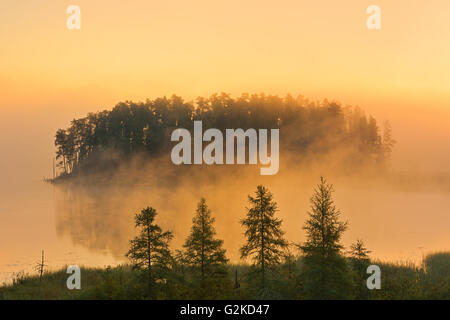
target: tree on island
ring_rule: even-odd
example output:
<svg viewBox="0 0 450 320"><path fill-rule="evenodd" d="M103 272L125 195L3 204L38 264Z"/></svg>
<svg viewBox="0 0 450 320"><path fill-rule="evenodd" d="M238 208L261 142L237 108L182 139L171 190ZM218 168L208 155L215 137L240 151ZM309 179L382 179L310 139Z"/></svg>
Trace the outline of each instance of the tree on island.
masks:
<svg viewBox="0 0 450 320"><path fill-rule="evenodd" d="M251 256L261 275L261 283L264 288L265 285L265 277L266 269L272 266L280 264L281 260L284 256L284 250L287 248L288 244L283 237L284 233L281 229L282 220L275 217L274 215L277 210L277 204L273 199L272 195L265 186L259 185L253 198L250 194L248 197L251 207L247 209L247 215L245 219L241 220L241 225L246 228L245 232L246 244L240 248L241 255L241 259Z"/></svg>
<svg viewBox="0 0 450 320"><path fill-rule="evenodd" d="M341 237L343 233L347 228L347 222L340 222L340 212L335 206L332 198L333 186L328 184L322 176L320 182L311 199L311 211L303 229L306 230L307 238L306 242L300 246L304 256L304 261L302 269L303 291L305 298L312 299L342 299L350 297L352 285L351 278L351 273L345 259L341 254L343 247L340 243Z"/></svg>
<svg viewBox="0 0 450 320"><path fill-rule="evenodd" d="M186 263L190 266L200 271L202 283L205 281L205 277L208 277L216 273L222 272L228 260L226 257L226 251L223 247L223 241L215 238L216 233L213 225L215 220L211 215L211 211L208 207L204 198L202 198L198 204L195 216L192 221L193 223L190 234L186 240L184 245L185 251L183 257Z"/></svg>
<svg viewBox="0 0 450 320"><path fill-rule="evenodd" d="M132 262L134 268L147 271L148 278L148 284L149 296L152 297L152 289L155 279L155 275L161 277L163 273L167 271L172 260L171 254L169 248L169 243L173 236L170 231L163 232L161 228L156 224L154 224L154 220L157 213L155 209L147 207L135 216L135 227L140 229L139 235L130 241L131 249L125 254Z"/></svg>

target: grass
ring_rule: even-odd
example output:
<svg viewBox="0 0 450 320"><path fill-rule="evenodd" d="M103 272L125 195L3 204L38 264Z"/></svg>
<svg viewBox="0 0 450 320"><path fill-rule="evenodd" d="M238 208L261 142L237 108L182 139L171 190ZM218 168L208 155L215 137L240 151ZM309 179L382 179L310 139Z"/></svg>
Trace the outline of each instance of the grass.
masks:
<svg viewBox="0 0 450 320"><path fill-rule="evenodd" d="M291 263L280 265L269 274L267 288L261 289L257 283L257 276L250 265L242 264L230 264L226 266L226 275L211 277L201 284L197 275L188 270L181 271L177 270L167 276L166 282L159 281L153 284L154 299L302 299L301 257ZM17 274L12 283L0 287L0 300L25 300L116 299L148 299L148 281L145 273L134 270L129 265L122 265L117 267L97 268L81 267L81 290L69 290L66 285L67 277L66 268L52 272L45 272L41 281L38 275ZM450 299L450 252L441 252L428 255L424 259L421 267L406 263L388 263L377 261L371 262L380 266L382 273L382 290L372 290L367 295L367 299Z"/></svg>

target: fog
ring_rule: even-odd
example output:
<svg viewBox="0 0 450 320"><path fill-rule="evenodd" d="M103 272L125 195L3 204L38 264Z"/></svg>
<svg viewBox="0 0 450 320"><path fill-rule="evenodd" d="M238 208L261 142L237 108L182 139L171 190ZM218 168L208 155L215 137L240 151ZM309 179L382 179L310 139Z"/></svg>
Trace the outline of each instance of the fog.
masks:
<svg viewBox="0 0 450 320"><path fill-rule="evenodd" d="M398 107L395 113L387 107L383 110L367 109L379 122L390 119L397 142L389 170L383 176L370 170L349 173L336 170L332 161L317 163L313 155L299 162L280 150L280 170L276 176L260 176L257 166L218 166L201 169L187 166L176 167L170 163L170 155L150 162L137 158L106 177L74 182L69 185L53 186L41 180L52 175L53 140L56 129L67 127L70 120L100 108L58 108L51 106L33 109L6 110L0 120L1 133L0 184L0 282L10 279L13 274L23 270L32 274L34 264L40 257L41 250L45 250L50 269L70 264L82 264L100 266L124 262L129 240L134 236L133 217L142 207L151 206L158 210L157 223L174 232L173 249L180 247L188 233L198 200L204 196L216 220L217 236L224 240L229 258L234 262L240 261L238 251L243 242L242 230L238 221L244 217L248 194L253 193L259 183L269 187L279 205L279 217L283 219L282 227L286 232L286 238L291 242L303 241L305 233L302 229L309 207L309 200L321 174L334 185L336 206L341 210L342 218L349 221L349 228L342 240L347 247L358 238L363 239L374 257L384 260L419 262L422 255L431 251L450 250L450 211L449 138L450 134L449 112L439 109L414 108L403 114Z"/></svg>

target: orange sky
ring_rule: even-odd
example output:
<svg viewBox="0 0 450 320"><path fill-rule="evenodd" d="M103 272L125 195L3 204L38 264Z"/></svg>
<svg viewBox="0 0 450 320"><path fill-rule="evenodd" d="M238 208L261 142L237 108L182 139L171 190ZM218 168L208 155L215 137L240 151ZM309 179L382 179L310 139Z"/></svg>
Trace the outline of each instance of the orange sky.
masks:
<svg viewBox="0 0 450 320"><path fill-rule="evenodd" d="M315 98L331 97L350 103L363 103L374 99L390 100L408 96L420 99L431 96L442 102L450 102L450 2L446 0L388 0L366 1L362 0L274 1L254 0L202 1L89 1L85 0L71 1L38 0L31 1L2 0L0 6L0 87L2 91L1 108L24 105L37 106L73 98L81 104L100 105L111 104L124 99L140 99L176 93L189 98L221 91L238 94L244 91L284 94L288 92L299 93ZM66 8L70 3L81 6L82 30L67 30L66 25ZM366 29L366 9L372 3L381 7L382 28L379 32Z"/></svg>

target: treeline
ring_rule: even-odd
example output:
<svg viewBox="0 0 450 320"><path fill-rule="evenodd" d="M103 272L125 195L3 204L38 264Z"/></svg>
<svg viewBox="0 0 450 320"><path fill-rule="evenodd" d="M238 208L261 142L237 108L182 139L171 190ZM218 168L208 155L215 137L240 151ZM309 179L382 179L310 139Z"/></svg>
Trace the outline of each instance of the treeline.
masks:
<svg viewBox="0 0 450 320"><path fill-rule="evenodd" d="M300 96L296 98L288 95L284 98L273 96L244 94L237 98L233 98L226 94L216 94L208 98L198 97L195 102L188 102L177 96L159 98L138 103L128 101L117 104L112 110L92 113L83 118L73 120L67 129L59 129L55 135L56 156L62 174L70 174L79 171L99 170L113 165L117 159L129 158L130 154L144 153L154 158L169 151L170 145L170 135L175 128L193 129L193 120L202 120L204 129L215 128L222 130L237 128L248 129L281 128L280 143L282 150L297 155L313 154L318 157L343 147L348 154L342 160L351 165L372 164L383 164L390 154L394 143L389 124L385 124L383 135L374 117L368 117L358 108L342 107L334 102L324 101L320 103L310 101ZM116 157L105 158L103 151L114 152Z"/></svg>

